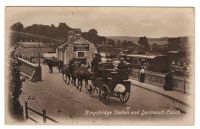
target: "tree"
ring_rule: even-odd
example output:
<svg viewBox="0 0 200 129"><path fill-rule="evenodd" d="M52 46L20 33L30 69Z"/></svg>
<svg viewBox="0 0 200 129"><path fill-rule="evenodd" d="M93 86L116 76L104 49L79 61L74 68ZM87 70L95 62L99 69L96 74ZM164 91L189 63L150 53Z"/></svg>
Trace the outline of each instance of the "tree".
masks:
<svg viewBox="0 0 200 129"><path fill-rule="evenodd" d="M20 22L16 22L18 23L14 23L11 27L11 30L16 31L21 31L19 32L23 31L24 27L22 23Z"/></svg>
<svg viewBox="0 0 200 129"><path fill-rule="evenodd" d="M144 51L149 52L151 51L151 48L149 44L148 39L144 36L145 37L140 37L138 41L139 44L143 47Z"/></svg>
<svg viewBox="0 0 200 129"><path fill-rule="evenodd" d="M121 47L121 41L119 39L116 44L117 47Z"/></svg>
<svg viewBox="0 0 200 129"><path fill-rule="evenodd" d="M128 41L126 40L125 39L122 43L123 48L126 49L128 44Z"/></svg>
<svg viewBox="0 0 200 129"><path fill-rule="evenodd" d="M181 48L181 38L179 37L177 38L169 38L168 41L168 50L170 51L174 51L182 49Z"/></svg>
<svg viewBox="0 0 200 129"><path fill-rule="evenodd" d="M108 39L109 46L115 47L115 41L111 39Z"/></svg>
<svg viewBox="0 0 200 129"><path fill-rule="evenodd" d="M159 45L157 43L153 43L152 46L152 50L153 52L157 52L159 48Z"/></svg>
<svg viewBox="0 0 200 129"><path fill-rule="evenodd" d="M97 36L98 33L96 29L90 29L88 32L89 35L93 36Z"/></svg>
<svg viewBox="0 0 200 129"><path fill-rule="evenodd" d="M82 37L95 44L96 45L100 45L107 40L106 37L102 36L99 36L97 30L95 29L91 29L87 32L83 32L82 35Z"/></svg>

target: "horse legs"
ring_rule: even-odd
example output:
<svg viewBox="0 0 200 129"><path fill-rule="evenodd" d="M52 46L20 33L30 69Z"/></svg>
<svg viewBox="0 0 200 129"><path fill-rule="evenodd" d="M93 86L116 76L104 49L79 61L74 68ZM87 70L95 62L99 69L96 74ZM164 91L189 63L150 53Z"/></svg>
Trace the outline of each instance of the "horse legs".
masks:
<svg viewBox="0 0 200 129"><path fill-rule="evenodd" d="M88 86L88 80L89 79L85 78L85 88L89 87Z"/></svg>
<svg viewBox="0 0 200 129"><path fill-rule="evenodd" d="M64 73L62 73L62 77L65 83L66 83L66 79L65 81L66 78Z"/></svg>
<svg viewBox="0 0 200 129"><path fill-rule="evenodd" d="M83 82L83 78L81 77L79 79L79 83L80 89L79 89L81 93L81 90L83 85L82 80Z"/></svg>
<svg viewBox="0 0 200 129"><path fill-rule="evenodd" d="M71 75L71 84L73 84L73 75Z"/></svg>
<svg viewBox="0 0 200 129"><path fill-rule="evenodd" d="M74 76L72 76L72 81L74 86L76 86L76 77Z"/></svg>
<svg viewBox="0 0 200 129"><path fill-rule="evenodd" d="M67 78L68 76L68 84L67 82L68 86L70 83L70 75L68 73Z"/></svg>

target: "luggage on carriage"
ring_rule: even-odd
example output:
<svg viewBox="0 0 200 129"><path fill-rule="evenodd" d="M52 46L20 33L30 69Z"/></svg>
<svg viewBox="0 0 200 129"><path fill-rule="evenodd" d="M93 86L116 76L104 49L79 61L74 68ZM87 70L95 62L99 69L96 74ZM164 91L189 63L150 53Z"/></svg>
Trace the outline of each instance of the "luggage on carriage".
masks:
<svg viewBox="0 0 200 129"><path fill-rule="evenodd" d="M98 69L94 74L95 77L92 80L89 91L90 95L93 96L95 92L99 93L99 100L106 104L108 104L110 97L114 97L118 99L123 103L126 103L129 99L131 86L131 82L129 80L128 82L129 74L129 64L122 62L119 65L117 69L114 69L113 63L112 62L108 62L104 63L100 62L98 65Z"/></svg>

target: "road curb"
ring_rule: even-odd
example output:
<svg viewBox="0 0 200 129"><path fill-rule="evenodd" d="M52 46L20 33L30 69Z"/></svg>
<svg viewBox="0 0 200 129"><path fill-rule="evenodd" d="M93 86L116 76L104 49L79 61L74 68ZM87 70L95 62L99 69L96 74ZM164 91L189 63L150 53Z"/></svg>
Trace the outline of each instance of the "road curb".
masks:
<svg viewBox="0 0 200 129"><path fill-rule="evenodd" d="M190 106L190 105L176 98L166 94L153 90L139 85L132 82L131 83L131 84L140 88L142 88L149 91L156 93L165 97L169 98L169 99L181 104L186 106Z"/></svg>

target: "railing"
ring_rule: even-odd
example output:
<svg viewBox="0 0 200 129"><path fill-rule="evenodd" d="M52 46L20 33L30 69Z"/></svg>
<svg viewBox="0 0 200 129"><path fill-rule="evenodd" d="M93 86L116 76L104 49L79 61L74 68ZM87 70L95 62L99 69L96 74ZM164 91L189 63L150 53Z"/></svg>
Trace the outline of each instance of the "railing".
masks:
<svg viewBox="0 0 200 129"><path fill-rule="evenodd" d="M55 123L59 123L59 122L48 116L47 115L46 110L42 110L44 111L41 113L29 107L28 108L28 104L29 103L25 102L25 117L27 121L29 119L36 123L40 123L39 122L30 116L29 115L29 111L28 113L29 110L43 117L43 121L45 124L47 120L49 120Z"/></svg>
<svg viewBox="0 0 200 129"><path fill-rule="evenodd" d="M28 61L21 58L18 58L18 59L20 63L19 69L20 69L21 74L29 78L33 81L41 81L41 67L36 64L34 64Z"/></svg>
<svg viewBox="0 0 200 129"><path fill-rule="evenodd" d="M163 87L165 82L165 75L164 73L160 73L148 71L146 71L145 74L145 83L147 83ZM190 83L187 77L183 76L180 77L175 75L173 77L173 90L174 90L185 93L190 91L189 83L190 85ZM139 71L135 69L132 69L130 77L133 79L138 80L139 76Z"/></svg>

